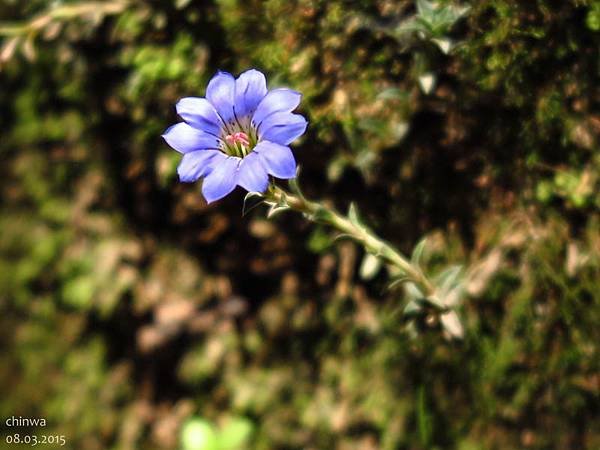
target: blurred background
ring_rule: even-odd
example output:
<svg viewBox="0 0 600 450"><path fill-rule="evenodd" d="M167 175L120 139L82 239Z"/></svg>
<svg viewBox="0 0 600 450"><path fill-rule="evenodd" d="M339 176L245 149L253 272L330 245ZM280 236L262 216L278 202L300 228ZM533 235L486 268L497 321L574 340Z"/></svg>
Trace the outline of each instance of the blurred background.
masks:
<svg viewBox="0 0 600 450"><path fill-rule="evenodd" d="M0 412L4 449L6 433L64 434L69 449L172 449L195 450L278 449L392 450L397 449L600 449L600 90L600 3L596 0L485 0L474 2L392 0L129 0L91 1L0 0ZM385 291L386 274L352 242L332 243L333 233L289 212L267 221L261 207L242 217L243 190L207 207L197 185L179 184L175 170L180 157L159 136L177 120L173 106L181 96L203 96L206 83L219 68L237 74L253 66L266 73L270 87L287 86L304 93L300 111L311 121L307 134L294 147L306 196L328 202L344 212L353 200L374 231L406 253L426 235L425 266L431 274L451 263L464 265L465 295L459 311L464 328L462 339L450 336L434 321L416 317L408 330L403 290ZM7 429L3 422L10 416L46 418L47 427Z"/></svg>

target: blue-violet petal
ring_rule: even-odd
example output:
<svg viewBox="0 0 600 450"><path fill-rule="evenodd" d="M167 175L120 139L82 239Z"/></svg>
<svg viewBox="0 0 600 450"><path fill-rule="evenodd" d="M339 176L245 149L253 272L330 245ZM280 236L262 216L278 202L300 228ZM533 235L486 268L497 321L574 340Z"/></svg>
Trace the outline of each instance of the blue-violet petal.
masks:
<svg viewBox="0 0 600 450"><path fill-rule="evenodd" d="M177 112L187 123L196 128L207 132L214 135L219 136L222 125L221 121L216 111L211 103L206 98L192 97L187 97L181 99L176 105Z"/></svg>
<svg viewBox="0 0 600 450"><path fill-rule="evenodd" d="M177 171L181 182L194 182L211 172L215 162L219 160L221 156L226 157L222 152L215 150L201 150L188 153L184 155L177 169Z"/></svg>
<svg viewBox="0 0 600 450"><path fill-rule="evenodd" d="M274 113L281 112L290 112L296 108L299 105L302 95L296 91L289 89L282 88L269 91L259 104L253 116L252 121L257 128L265 118Z"/></svg>
<svg viewBox="0 0 600 450"><path fill-rule="evenodd" d="M289 147L268 141L262 141L255 147L254 152L258 153L262 162L268 173L278 178L287 179L294 178L296 174L296 163L292 152Z"/></svg>
<svg viewBox="0 0 600 450"><path fill-rule="evenodd" d="M304 133L307 127L307 121L303 116L286 112L279 112L268 116L262 123L259 129L259 138L283 145L288 145Z"/></svg>
<svg viewBox="0 0 600 450"><path fill-rule="evenodd" d="M235 86L235 80L233 76L226 72L219 71L209 82L206 92L206 97L212 104L223 120L228 123L232 122L234 118L233 108L234 104Z"/></svg>
<svg viewBox="0 0 600 450"><path fill-rule="evenodd" d="M220 141L214 136L191 126L183 122L181 122L168 128L162 136L170 146L181 153L185 153L205 149L217 149Z"/></svg>
<svg viewBox="0 0 600 450"><path fill-rule="evenodd" d="M237 184L250 192L264 192L269 184L268 175L267 171L263 165L258 153L252 152L241 161L239 168Z"/></svg>
<svg viewBox="0 0 600 450"><path fill-rule="evenodd" d="M267 93L266 80L264 75L259 70L251 69L242 73L235 81L235 112L238 119L254 112L261 101Z"/></svg>
<svg viewBox="0 0 600 450"><path fill-rule="evenodd" d="M210 203L223 198L233 190L237 184L237 177L240 158L234 157L226 157L214 165L213 170L203 179L202 192L207 202Z"/></svg>

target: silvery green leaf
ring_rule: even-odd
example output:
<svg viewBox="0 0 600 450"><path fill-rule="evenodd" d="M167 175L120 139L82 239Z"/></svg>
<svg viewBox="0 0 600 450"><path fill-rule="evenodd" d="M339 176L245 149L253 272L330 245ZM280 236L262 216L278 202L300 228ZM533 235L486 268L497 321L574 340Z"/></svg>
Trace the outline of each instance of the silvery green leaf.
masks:
<svg viewBox="0 0 600 450"><path fill-rule="evenodd" d="M452 338L458 339L462 339L464 336L464 329L462 324L456 312L454 311L449 311L444 313L440 316L440 320L443 328Z"/></svg>
<svg viewBox="0 0 600 450"><path fill-rule="evenodd" d="M258 192L248 192L245 196L243 201L243 205L242 216L244 216L253 209L264 201L264 198L262 194Z"/></svg>
<svg viewBox="0 0 600 450"><path fill-rule="evenodd" d="M426 238L423 238L415 247L412 253L411 258L411 262L414 266L419 267L421 267L421 263L423 252L425 248L426 242Z"/></svg>
<svg viewBox="0 0 600 450"><path fill-rule="evenodd" d="M300 171L300 166L298 166L296 171L296 175L295 178L290 179L288 183L292 192L297 195L302 199L306 199L305 198L300 188L298 180L299 179Z"/></svg>
<svg viewBox="0 0 600 450"><path fill-rule="evenodd" d="M462 284L459 284L446 293L442 299L443 304L447 307L451 308L459 304L461 299L463 295L464 289Z"/></svg>
<svg viewBox="0 0 600 450"><path fill-rule="evenodd" d="M409 320L405 328L408 334L411 339L416 339L419 337L419 333L418 328L415 322L415 320Z"/></svg>
<svg viewBox="0 0 600 450"><path fill-rule="evenodd" d="M409 317L413 317L417 316L421 314L423 309L422 304L415 300L411 300L411 301L407 303L403 311L403 315Z"/></svg>
<svg viewBox="0 0 600 450"><path fill-rule="evenodd" d="M410 280L410 278L406 276L402 276L398 278L389 283L386 289L388 290L392 290L403 283L404 283Z"/></svg>
<svg viewBox="0 0 600 450"><path fill-rule="evenodd" d="M348 218L352 224L360 228L364 227L359 217L358 212L358 211L355 204L351 203L349 207L348 216Z"/></svg>
<svg viewBox="0 0 600 450"><path fill-rule="evenodd" d="M333 241L331 242L336 242L342 240L348 239L349 240L354 240L355 238L354 236L346 233L341 233L334 237Z"/></svg>
<svg viewBox="0 0 600 450"><path fill-rule="evenodd" d="M280 207L288 206L287 200L287 196L285 192L282 192L278 199L277 200L277 206Z"/></svg>
<svg viewBox="0 0 600 450"><path fill-rule="evenodd" d="M421 88L424 93L428 95L432 92L435 86L436 80L436 75L430 72L428 72L418 77L420 78L418 80Z"/></svg>
<svg viewBox="0 0 600 450"><path fill-rule="evenodd" d="M457 284L459 275L462 270L462 266L458 265L454 265L449 267L436 276L435 283L439 290L439 295L443 297Z"/></svg>
<svg viewBox="0 0 600 450"><path fill-rule="evenodd" d="M363 258L359 272L360 277L364 280L369 280L373 278L379 271L381 267L381 259L371 253L367 253Z"/></svg>
<svg viewBox="0 0 600 450"><path fill-rule="evenodd" d="M425 296L423 294L417 286L412 282L407 282L404 284L405 290L405 292L407 296L410 300L416 300L421 299Z"/></svg>
<svg viewBox="0 0 600 450"><path fill-rule="evenodd" d="M443 301L439 296L434 294L427 297L423 300L425 301L436 308L441 310L446 309L446 307L443 302Z"/></svg>
<svg viewBox="0 0 600 450"><path fill-rule="evenodd" d="M269 209L267 213L267 218L271 218L278 214L282 212L290 209L288 205L283 205L273 204Z"/></svg>

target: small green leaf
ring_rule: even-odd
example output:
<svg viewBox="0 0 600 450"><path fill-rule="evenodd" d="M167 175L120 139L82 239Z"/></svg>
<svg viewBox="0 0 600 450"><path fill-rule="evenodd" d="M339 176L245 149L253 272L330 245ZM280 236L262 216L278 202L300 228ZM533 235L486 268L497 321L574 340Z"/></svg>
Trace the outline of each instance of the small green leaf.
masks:
<svg viewBox="0 0 600 450"><path fill-rule="evenodd" d="M270 218L269 219L282 212L291 209L286 205L272 204L267 213L267 218Z"/></svg>
<svg viewBox="0 0 600 450"><path fill-rule="evenodd" d="M441 298L436 295L431 295L423 299L425 302L439 310L445 310L447 309L442 300Z"/></svg>
<svg viewBox="0 0 600 450"><path fill-rule="evenodd" d="M390 291L394 289L398 286L410 280L410 278L406 276L402 276L400 277L395 279L390 283L388 285L386 289L386 290Z"/></svg>
<svg viewBox="0 0 600 450"><path fill-rule="evenodd" d="M346 233L342 233L335 236L332 242L334 242L334 243L338 241L347 239L350 240L354 240L355 238L354 236Z"/></svg>
<svg viewBox="0 0 600 450"><path fill-rule="evenodd" d="M348 214L348 217L351 222L355 225L359 226L361 225L356 206L354 203L350 203Z"/></svg>
<svg viewBox="0 0 600 450"><path fill-rule="evenodd" d="M406 282L404 285L406 294L410 301L411 300L418 300L423 298L424 296L420 289L416 286L414 282Z"/></svg>
<svg viewBox="0 0 600 450"><path fill-rule="evenodd" d="M299 185L298 179L300 172L300 167L298 166L296 174L296 177L289 180L289 185L292 192L297 195L302 199L305 200L305 197L302 192Z"/></svg>
<svg viewBox="0 0 600 450"><path fill-rule="evenodd" d="M242 216L244 216L257 206L264 202L264 198L262 194L258 192L249 192L245 195L243 203Z"/></svg>
<svg viewBox="0 0 600 450"><path fill-rule="evenodd" d="M436 276L435 283L438 288L439 295L443 298L450 292L453 287L455 287L458 282L458 278L462 270L462 266L458 265L454 265L449 267Z"/></svg>
<svg viewBox="0 0 600 450"><path fill-rule="evenodd" d="M458 284L458 285L450 289L448 292L444 293L444 297L442 298L442 302L446 307L451 308L458 305L464 293L464 287L462 284Z"/></svg>
<svg viewBox="0 0 600 450"><path fill-rule="evenodd" d="M422 314L423 310L421 302L415 300L411 300L413 301L408 302L403 311L403 315L407 318L411 318L419 316Z"/></svg>
<svg viewBox="0 0 600 450"><path fill-rule="evenodd" d="M358 210L355 204L351 203L349 207L348 216L349 221L358 228L362 230L366 230L367 228L362 221L359 215Z"/></svg>
<svg viewBox="0 0 600 450"><path fill-rule="evenodd" d="M411 258L411 263L415 266L420 268L421 267L421 263L423 252L425 248L427 239L423 238L415 247L412 253Z"/></svg>
<svg viewBox="0 0 600 450"><path fill-rule="evenodd" d="M281 192L281 194L278 199L277 202L277 206L282 207L282 206L286 206L288 205L287 200L287 196L285 192Z"/></svg>

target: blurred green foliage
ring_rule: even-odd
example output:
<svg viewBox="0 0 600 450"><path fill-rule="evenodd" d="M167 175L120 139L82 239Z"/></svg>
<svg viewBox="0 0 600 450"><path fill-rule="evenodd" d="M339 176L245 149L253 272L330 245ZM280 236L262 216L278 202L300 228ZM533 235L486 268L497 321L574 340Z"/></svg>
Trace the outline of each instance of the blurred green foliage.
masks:
<svg viewBox="0 0 600 450"><path fill-rule="evenodd" d="M579 0L449 2L366 0L202 0L106 2L0 0L0 110L1 137L0 272L0 416L45 417L50 425L43 431L66 435L69 449L198 448L198 433L255 449L600 449L600 299L599 18L599 2ZM218 68L238 73L250 66L266 71L271 87L286 85L303 92L302 112L310 119L309 132L295 150L307 194L346 209L352 200L379 234L408 253L423 234L429 237L421 262L434 271L451 263L466 263L463 341L445 339L438 323L423 315L407 329L403 311L410 294L384 290L384 278L354 243L331 245L327 229L309 229L301 218L283 215L269 222L257 210L241 218L242 192L207 207L195 186L178 184L175 171L179 156L160 141L160 133L176 120L173 105L182 96L203 96L205 84Z"/></svg>

